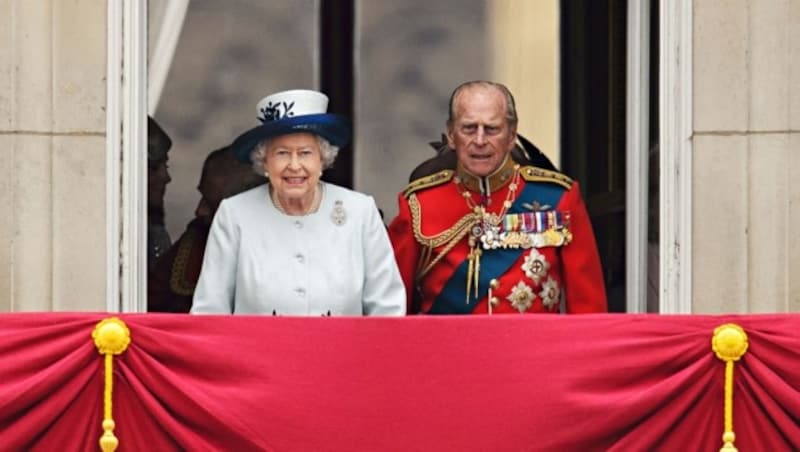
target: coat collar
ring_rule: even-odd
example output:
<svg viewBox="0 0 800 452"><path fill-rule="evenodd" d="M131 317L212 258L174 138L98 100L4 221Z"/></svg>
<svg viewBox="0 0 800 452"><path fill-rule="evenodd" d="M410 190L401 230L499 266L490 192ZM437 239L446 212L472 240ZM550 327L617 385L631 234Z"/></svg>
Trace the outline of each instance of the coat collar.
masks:
<svg viewBox="0 0 800 452"><path fill-rule="evenodd" d="M517 169L517 165L511 157L509 153L499 168L489 175L483 178L475 175L466 170L459 161L456 170L455 179L469 190L475 192L483 192L482 187L488 187L490 192L495 192L511 181Z"/></svg>

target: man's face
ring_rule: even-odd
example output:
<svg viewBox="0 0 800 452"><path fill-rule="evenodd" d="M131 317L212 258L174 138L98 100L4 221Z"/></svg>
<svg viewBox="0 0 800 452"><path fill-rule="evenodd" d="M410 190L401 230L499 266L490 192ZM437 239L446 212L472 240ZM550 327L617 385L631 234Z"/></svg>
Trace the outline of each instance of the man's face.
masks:
<svg viewBox="0 0 800 452"><path fill-rule="evenodd" d="M506 118L506 99L501 91L493 87L473 86L462 90L454 100L454 118L452 123L448 125L448 145L454 149L461 165L475 176L484 177L489 175L499 168L513 147L516 139L516 127L510 126Z"/></svg>
<svg viewBox="0 0 800 452"><path fill-rule="evenodd" d="M172 180L168 170L168 158L155 161L148 161L148 208L163 208L166 185Z"/></svg>

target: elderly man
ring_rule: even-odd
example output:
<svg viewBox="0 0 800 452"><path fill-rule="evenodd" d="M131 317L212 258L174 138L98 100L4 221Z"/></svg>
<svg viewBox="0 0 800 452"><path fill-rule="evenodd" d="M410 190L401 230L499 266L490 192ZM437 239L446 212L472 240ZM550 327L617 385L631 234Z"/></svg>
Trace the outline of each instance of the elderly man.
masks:
<svg viewBox="0 0 800 452"><path fill-rule="evenodd" d="M607 303L601 267L591 224L576 182L559 172L518 164L509 156L516 143L517 116L513 96L505 86L493 82L473 81L461 85L451 95L446 140L457 156L458 166L412 181L399 196L399 213L389 226L389 233L408 295L408 312L434 314L534 313L586 313L607 311Z"/></svg>

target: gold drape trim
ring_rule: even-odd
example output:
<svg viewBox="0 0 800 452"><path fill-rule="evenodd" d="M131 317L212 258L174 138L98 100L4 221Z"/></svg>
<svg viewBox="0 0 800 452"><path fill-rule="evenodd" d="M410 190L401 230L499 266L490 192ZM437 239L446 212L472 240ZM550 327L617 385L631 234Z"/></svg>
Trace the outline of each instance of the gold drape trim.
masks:
<svg viewBox="0 0 800 452"><path fill-rule="evenodd" d="M724 405L724 431L722 437L723 445L719 452L734 452L739 450L734 446L735 436L733 429L733 379L734 363L740 359L746 352L748 347L748 337L744 330L736 324L728 323L715 328L712 340L712 348L717 358L725 362Z"/></svg>
<svg viewBox="0 0 800 452"><path fill-rule="evenodd" d="M100 354L104 356L104 418L102 422L103 434L99 440L99 444L102 451L109 452L115 451L119 443L118 439L113 433L115 426L112 415L113 367L113 356L123 353L131 342L130 331L124 322L116 317L110 317L98 322L92 333L94 343Z"/></svg>

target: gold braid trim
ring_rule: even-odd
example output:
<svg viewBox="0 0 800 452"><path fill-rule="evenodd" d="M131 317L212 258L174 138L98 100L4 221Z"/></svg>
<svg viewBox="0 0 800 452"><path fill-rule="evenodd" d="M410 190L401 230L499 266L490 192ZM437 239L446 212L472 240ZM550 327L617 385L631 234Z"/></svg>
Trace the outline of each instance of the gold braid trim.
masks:
<svg viewBox="0 0 800 452"><path fill-rule="evenodd" d="M533 166L525 166L520 169L520 172L524 180L531 182L543 182L557 184L569 190L573 184L573 180L567 176L561 173Z"/></svg>
<svg viewBox="0 0 800 452"><path fill-rule="evenodd" d="M185 273L190 254L192 250L193 243L197 238L196 230L189 228L185 237L181 240L173 264L170 275L170 287L174 293L183 296L191 296L194 292L195 286L187 282L184 278Z"/></svg>
<svg viewBox="0 0 800 452"><path fill-rule="evenodd" d="M474 213L470 213L464 216L460 219L451 227L440 233L430 236L423 234L421 230L422 217L421 208L415 194L411 194L409 198L409 203L412 219L412 228L414 236L418 243L423 246L423 251L420 257L417 268L419 269L416 276L416 281L420 281L428 272L466 236L470 233L472 227L480 223L480 216ZM441 245L445 245L444 249L432 258L433 250Z"/></svg>
<svg viewBox="0 0 800 452"><path fill-rule="evenodd" d="M443 170L433 174L417 179L408 184L403 192L403 196L407 198L417 191L442 184L450 181L454 174L454 170Z"/></svg>
<svg viewBox="0 0 800 452"><path fill-rule="evenodd" d="M472 213L467 214L459 220L454 225L442 232L432 236L424 235L421 231L421 208L415 194L408 199L412 217L412 226L415 237L419 243L430 248L434 248L448 242L464 228L469 229L479 217Z"/></svg>
<svg viewBox="0 0 800 452"><path fill-rule="evenodd" d="M465 237L469 233L470 227L461 232L449 242L441 252L437 254L435 258L422 268L416 276L417 281L420 281L439 261L453 249L457 243ZM430 260L430 256L433 249L426 247L427 253L427 259Z"/></svg>

